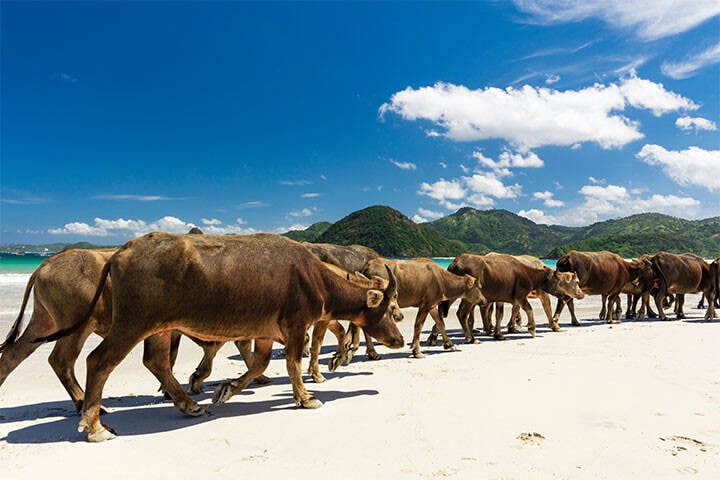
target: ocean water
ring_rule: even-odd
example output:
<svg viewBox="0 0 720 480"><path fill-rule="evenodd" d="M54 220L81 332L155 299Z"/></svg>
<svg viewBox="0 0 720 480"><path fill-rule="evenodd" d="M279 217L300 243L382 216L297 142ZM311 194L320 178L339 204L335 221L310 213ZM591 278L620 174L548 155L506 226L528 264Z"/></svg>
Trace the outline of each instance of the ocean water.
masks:
<svg viewBox="0 0 720 480"><path fill-rule="evenodd" d="M22 256L0 255L0 339L4 338L10 327L17 317L27 283L33 271L47 258L29 255ZM446 269L452 261L453 258L433 258L439 265ZM27 321L30 317L33 306L31 295L23 317ZM556 260L542 260L547 265L555 269Z"/></svg>

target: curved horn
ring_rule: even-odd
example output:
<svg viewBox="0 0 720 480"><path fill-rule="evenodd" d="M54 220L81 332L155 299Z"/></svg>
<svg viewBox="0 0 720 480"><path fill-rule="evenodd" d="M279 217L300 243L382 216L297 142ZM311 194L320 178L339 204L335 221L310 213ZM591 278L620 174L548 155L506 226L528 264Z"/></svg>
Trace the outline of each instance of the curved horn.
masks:
<svg viewBox="0 0 720 480"><path fill-rule="evenodd" d="M388 281L389 279L388 285L385 291L387 297L392 298L395 294L397 290L397 280L395 275L389 265L385 264L386 269L388 274ZM390 293L390 295L387 294Z"/></svg>

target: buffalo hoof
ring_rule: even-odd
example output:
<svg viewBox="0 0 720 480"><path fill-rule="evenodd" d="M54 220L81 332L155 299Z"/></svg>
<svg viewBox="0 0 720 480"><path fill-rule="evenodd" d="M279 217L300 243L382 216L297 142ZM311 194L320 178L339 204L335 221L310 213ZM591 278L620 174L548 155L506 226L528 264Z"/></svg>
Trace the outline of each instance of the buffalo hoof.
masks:
<svg viewBox="0 0 720 480"><path fill-rule="evenodd" d="M653 318L651 319L657 318L657 314L654 312L650 312L647 314L648 318Z"/></svg>
<svg viewBox="0 0 720 480"><path fill-rule="evenodd" d="M334 372L342 363L342 357L336 353L329 361L328 364L328 369L330 372Z"/></svg>
<svg viewBox="0 0 720 480"><path fill-rule="evenodd" d="M254 383L255 382L260 385L265 385L270 384L272 383L272 379L264 375L260 375L254 379Z"/></svg>
<svg viewBox="0 0 720 480"><path fill-rule="evenodd" d="M87 440L93 443L98 443L116 438L116 433L109 427L102 425L98 431L92 433L88 433ZM78 430L82 431L82 427Z"/></svg>
<svg viewBox="0 0 720 480"><path fill-rule="evenodd" d="M445 350L455 351L457 350L456 346L452 343L448 343L450 344L444 344L443 346Z"/></svg>
<svg viewBox="0 0 720 480"><path fill-rule="evenodd" d="M570 323L574 326L579 326L581 325L579 321L575 320L574 320Z"/></svg>
<svg viewBox="0 0 720 480"><path fill-rule="evenodd" d="M194 404L189 407L181 408L180 410L185 414L189 416L196 417L201 416L206 414L208 412L203 408L198 405L199 404Z"/></svg>
<svg viewBox="0 0 720 480"><path fill-rule="evenodd" d="M436 346L437 344L437 340L438 336L434 334L430 334L428 337L426 342L428 346Z"/></svg>
<svg viewBox="0 0 720 480"><path fill-rule="evenodd" d="M495 340L505 340L505 338L501 333L499 334L495 334L494 337Z"/></svg>
<svg viewBox="0 0 720 480"><path fill-rule="evenodd" d="M376 352L368 352L367 355L370 360L379 360L383 357Z"/></svg>
<svg viewBox="0 0 720 480"><path fill-rule="evenodd" d="M234 395L233 388L234 382L227 381L221 384L215 389L213 396L212 403L215 405L219 405L226 402L228 400Z"/></svg>
<svg viewBox="0 0 720 480"><path fill-rule="evenodd" d="M421 351L417 350L415 352L415 349L412 353L413 357L416 358L424 358L425 356Z"/></svg>
<svg viewBox="0 0 720 480"><path fill-rule="evenodd" d="M468 339L466 339L466 343L471 344L479 344L480 342L479 340L473 337L474 338Z"/></svg>
<svg viewBox="0 0 720 480"><path fill-rule="evenodd" d="M315 409L319 408L323 406L323 402L314 397L309 398L309 399L301 401L300 406L307 409Z"/></svg>
<svg viewBox="0 0 720 480"><path fill-rule="evenodd" d="M529 331L530 335L531 333L532 338L535 338L536 334L536 330L534 329L530 330Z"/></svg>
<svg viewBox="0 0 720 480"><path fill-rule="evenodd" d="M323 383L327 380L326 379L322 374L318 373L313 373L315 374L311 374L311 376L313 380L314 383Z"/></svg>
<svg viewBox="0 0 720 480"><path fill-rule="evenodd" d="M508 333L520 333L520 330L515 326L512 326L508 327Z"/></svg>

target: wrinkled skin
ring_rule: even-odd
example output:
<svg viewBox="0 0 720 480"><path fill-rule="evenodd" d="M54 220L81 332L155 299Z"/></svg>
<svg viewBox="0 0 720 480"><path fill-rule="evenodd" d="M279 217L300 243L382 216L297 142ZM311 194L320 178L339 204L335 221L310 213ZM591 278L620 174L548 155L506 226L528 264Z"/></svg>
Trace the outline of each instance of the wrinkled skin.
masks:
<svg viewBox="0 0 720 480"><path fill-rule="evenodd" d="M438 307L441 302L455 302L459 297L475 303L485 303L481 287L475 278L469 275L456 275L445 270L432 260L425 258L416 258L408 260L398 260L376 259L370 261L362 268L365 275L382 275L382 266L386 264L390 265L398 280L398 303L400 308L417 307L418 309L414 325L414 331L411 347L414 358L424 357L420 347L420 336L424 322L429 313L434 322L434 328L443 336L443 347L448 350L455 350L455 346L447 334L443 316L439 312ZM372 345L372 340L366 336L366 347L371 358L379 358ZM437 338L437 332L428 337L428 344L434 344ZM353 351L357 349L358 340L356 335L353 339Z"/></svg>
<svg viewBox="0 0 720 480"><path fill-rule="evenodd" d="M572 250L558 260L556 270L562 272L576 272L582 291L588 295L607 295L607 305L614 305L626 284L635 281L640 272L648 266L645 261L627 262L615 253L605 251L599 252L581 252ZM570 311L573 325L580 325L575 315L573 298L559 297L554 317L558 320L565 304L567 304ZM613 308L606 308L601 314L601 318L609 324L621 320Z"/></svg>
<svg viewBox="0 0 720 480"><path fill-rule="evenodd" d="M532 309L527 297L534 291L556 292L576 298L582 298L584 294L580 289L577 278L554 271L547 267L537 268L510 255L502 254L491 254L483 256L467 254L463 254L455 258L447 270L457 274L469 274L475 276L481 285L487 304L480 305L487 332L489 328L490 309L493 303L512 303L514 311L511 318L515 318L519 308L524 311L528 319L528 330L534 337L536 326ZM474 305L462 300L457 313L468 343L477 343L472 331L470 318ZM497 339L502 339L501 323L502 315L497 313L493 336Z"/></svg>
<svg viewBox="0 0 720 480"><path fill-rule="evenodd" d="M114 431L99 422L100 403L105 382L114 369L140 341L144 341L144 363L160 381L178 409L189 415L201 415L205 411L187 395L172 374L170 367L170 331L176 330L204 341L255 340L254 359L249 371L236 379L224 382L215 391L212 403L220 405L242 390L268 367L274 340L285 345L287 370L291 381L295 403L306 408L318 408L323 404L307 391L302 381L301 368L302 352L308 328L318 322L335 318L346 318L364 328L390 348L400 348L403 344L402 334L387 313L391 299L396 293L396 281L392 273L386 291L359 287L333 273L302 245L279 235L261 234L243 236L175 235L155 232L126 243L106 264L94 298L99 297L108 278L112 281L112 324L104 340L88 356L85 400L79 428L87 430L88 440L96 442L114 438ZM52 341L82 327L81 322L41 340Z"/></svg>
<svg viewBox="0 0 720 480"><path fill-rule="evenodd" d="M709 265L702 257L692 254L676 254L661 252L651 258L652 267L657 279L657 290L654 296L661 320L667 320L662 305L666 297L673 293L676 297L675 305L676 319L685 319L683 308L685 294L698 293L703 292L708 303L708 308L705 315L705 320L712 320L715 316L715 300L718 289L718 260Z"/></svg>
<svg viewBox="0 0 720 480"><path fill-rule="evenodd" d="M6 340L0 348L0 385L2 385L11 372L42 344L32 340L71 326L86 316L106 261L115 253L116 249L68 249L49 257L33 273L27 285L20 313ZM56 341L48 360L79 413L82 409L84 393L75 375L75 364L83 346L90 334L94 333L102 337L106 335L112 322L110 305L111 285L108 281L85 326L71 334ZM202 382L197 377L206 378L210 372L205 370L207 358L212 359L222 344L191 339L204 350L204 357L189 382L189 391L198 393ZM31 289L33 293L33 313L24 331L20 334L21 322ZM180 337L179 332L173 332L173 347L170 353L170 366L174 364ZM247 363L252 360L252 354L248 349L237 345ZM265 379L261 377L257 380L261 382Z"/></svg>

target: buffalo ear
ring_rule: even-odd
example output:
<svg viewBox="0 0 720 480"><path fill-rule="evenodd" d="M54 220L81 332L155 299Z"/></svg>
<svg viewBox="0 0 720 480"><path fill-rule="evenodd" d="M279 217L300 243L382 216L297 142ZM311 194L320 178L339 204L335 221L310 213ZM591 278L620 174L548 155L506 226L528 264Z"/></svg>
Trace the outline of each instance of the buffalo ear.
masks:
<svg viewBox="0 0 720 480"><path fill-rule="evenodd" d="M476 283L477 282L475 278L468 274L465 275L466 283L466 289L471 289Z"/></svg>
<svg viewBox="0 0 720 480"><path fill-rule="evenodd" d="M382 303L384 296L383 292L375 289L371 289L367 291L367 306L370 308L376 308Z"/></svg>

